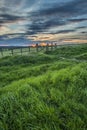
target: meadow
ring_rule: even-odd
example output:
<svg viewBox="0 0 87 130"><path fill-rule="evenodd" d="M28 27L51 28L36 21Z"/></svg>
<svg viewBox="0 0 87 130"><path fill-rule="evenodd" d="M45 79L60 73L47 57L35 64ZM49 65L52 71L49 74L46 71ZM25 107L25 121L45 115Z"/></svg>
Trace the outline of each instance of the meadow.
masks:
<svg viewBox="0 0 87 130"><path fill-rule="evenodd" d="M19 55L7 56L0 58L0 130L87 130L87 44L80 44L82 45L64 46L59 47L55 50L51 51L47 51L35 53L31 53L31 55Z"/></svg>

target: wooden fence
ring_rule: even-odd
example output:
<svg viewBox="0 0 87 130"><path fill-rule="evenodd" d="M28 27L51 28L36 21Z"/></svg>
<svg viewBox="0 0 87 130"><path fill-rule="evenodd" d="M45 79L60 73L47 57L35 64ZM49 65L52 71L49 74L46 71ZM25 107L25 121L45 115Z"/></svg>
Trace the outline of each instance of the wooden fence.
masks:
<svg viewBox="0 0 87 130"><path fill-rule="evenodd" d="M0 47L0 55L1 57L9 55L18 55L16 54L23 55L25 53L30 54L28 53L34 52L47 51L52 51L57 48L57 44L55 43L56 44L51 43L49 44L33 44L30 46L26 46L12 47L14 46L7 47L9 46L5 47L7 46L3 47Z"/></svg>

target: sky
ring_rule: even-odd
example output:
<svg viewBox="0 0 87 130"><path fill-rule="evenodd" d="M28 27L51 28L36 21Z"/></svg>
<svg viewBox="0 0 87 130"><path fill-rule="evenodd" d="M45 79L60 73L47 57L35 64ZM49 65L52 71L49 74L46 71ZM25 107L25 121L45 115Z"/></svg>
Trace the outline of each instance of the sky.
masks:
<svg viewBox="0 0 87 130"><path fill-rule="evenodd" d="M68 43L87 43L87 0L0 0L0 45L22 45L34 43L45 42L49 42Z"/></svg>

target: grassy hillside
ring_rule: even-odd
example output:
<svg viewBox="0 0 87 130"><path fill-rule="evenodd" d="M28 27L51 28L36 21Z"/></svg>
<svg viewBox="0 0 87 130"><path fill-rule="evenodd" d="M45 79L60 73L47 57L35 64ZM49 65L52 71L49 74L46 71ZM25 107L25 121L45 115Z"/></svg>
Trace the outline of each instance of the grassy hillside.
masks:
<svg viewBox="0 0 87 130"><path fill-rule="evenodd" d="M83 44L85 45L61 47L52 52L38 53L36 55L26 56L21 56L5 57L1 59L0 60L0 130L86 130L87 128L87 44Z"/></svg>

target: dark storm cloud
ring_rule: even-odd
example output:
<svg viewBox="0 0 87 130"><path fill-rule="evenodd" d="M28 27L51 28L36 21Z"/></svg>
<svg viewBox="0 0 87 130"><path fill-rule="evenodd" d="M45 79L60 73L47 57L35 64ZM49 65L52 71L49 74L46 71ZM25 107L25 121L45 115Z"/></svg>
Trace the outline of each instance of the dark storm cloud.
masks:
<svg viewBox="0 0 87 130"><path fill-rule="evenodd" d="M80 27L76 27L76 29L83 29L87 28L87 26L78 26Z"/></svg>
<svg viewBox="0 0 87 130"><path fill-rule="evenodd" d="M85 13L87 13L86 10L87 12L87 7L86 9L87 5L87 0L79 0L75 1L77 0L73 0L67 3L62 4L64 5L60 5L57 3L55 3L51 5L47 8L45 8L45 7L37 11L32 13L32 16L37 16L35 17L39 16L43 16L41 17L46 16L50 17L48 16L52 15L55 15L56 17L57 14L61 16L65 16L65 17L73 15L77 15Z"/></svg>
<svg viewBox="0 0 87 130"><path fill-rule="evenodd" d="M87 18L78 18L80 19L74 18L76 19L71 19L68 21L73 22L78 22L76 23L81 22L87 21Z"/></svg>
<svg viewBox="0 0 87 130"><path fill-rule="evenodd" d="M75 32L77 30L61 30L54 33L57 34L64 34L67 33L65 34Z"/></svg>
<svg viewBox="0 0 87 130"><path fill-rule="evenodd" d="M0 17L0 24L9 23L9 22L13 22L21 20L23 20L23 18L22 17L9 14L1 14Z"/></svg>
<svg viewBox="0 0 87 130"><path fill-rule="evenodd" d="M6 39L4 38L14 37L18 36L24 38L28 36L26 35L30 35L32 39L32 35L43 33L44 34L62 34L76 32L77 29L87 28L87 24L84 25L84 27L81 25L76 26L74 30L73 28L68 28L64 29L62 28L67 26L66 25L72 24L72 25L76 23L85 22L87 21L87 6L87 0L53 0L55 1L49 0L50 1L44 0L45 1L39 0L39 5L38 2L35 0L20 0L20 2L17 0L4 0L0 9L0 25L2 25L2 27L5 23L9 24L8 23L12 22L13 23L17 21L21 21L24 20L26 21L21 24L19 24L22 31L22 27L25 26L24 33L20 33L22 32L18 30L19 33L12 32L14 33L10 34L11 33L4 35L3 33L3 29L0 39ZM62 27L61 28L56 31L57 30L53 30L53 31L51 30L58 27ZM38 8L35 8L35 3ZM9 27L11 31L10 25L10 23L9 26ZM18 24L17 26L15 25L18 29ZM86 16L84 16L82 15L86 15ZM81 34L86 34L84 33L83 33ZM13 26L12 24L11 27Z"/></svg>
<svg viewBox="0 0 87 130"><path fill-rule="evenodd" d="M87 34L87 31L83 31L80 33L84 34Z"/></svg>
<svg viewBox="0 0 87 130"><path fill-rule="evenodd" d="M41 22L37 20L38 21L32 22L31 26L26 26L28 27L28 31L26 31L30 33L28 34L34 34L42 32L50 32L47 30L53 27L60 26L67 24L66 23L66 22L61 20L57 20L53 18L50 19L46 21L41 21Z"/></svg>
<svg viewBox="0 0 87 130"><path fill-rule="evenodd" d="M87 20L87 18L72 18L83 14L87 14L86 10L87 11L86 5L87 7L87 0L76 0L78 1L73 0L73 1L68 2L61 5L59 5L56 3L52 4L51 6L51 3L48 7L48 8L43 7L41 10L41 8L35 12L31 12L31 14L29 14L29 18L30 17L32 21L31 25L29 25L28 30L32 30L31 33L31 34L35 33L33 34L40 32L45 32L50 28L56 27L68 24L68 23L73 22L73 23L76 22L82 22Z"/></svg>
<svg viewBox="0 0 87 130"><path fill-rule="evenodd" d="M26 21L30 20L31 22L32 23L27 26L29 26L28 29L30 33L31 34L38 32L43 32L49 28L57 26L59 26L64 25L69 23L67 22L79 22L87 20L87 19L83 18L84 19L74 19L68 20L68 17L72 17L70 18L86 13L87 9L86 7L87 5L87 0L73 0L71 1L70 1L66 3L66 2L62 4L57 3L57 0L55 3L51 3L49 2L48 8L46 8L42 5L41 7L43 8L40 8L34 12L28 13L28 16L26 16ZM7 14L5 13L0 15L1 17L0 23L13 22L17 20L25 19L25 17L24 16L20 17L22 16L17 16L17 14L13 15L11 14ZM27 7L29 4L29 6L35 4L33 3L37 1L36 0L30 1L26 0L26 2L25 6Z"/></svg>

